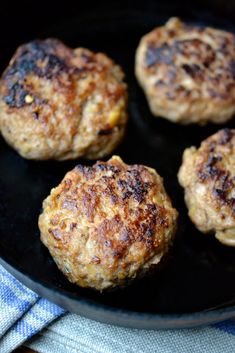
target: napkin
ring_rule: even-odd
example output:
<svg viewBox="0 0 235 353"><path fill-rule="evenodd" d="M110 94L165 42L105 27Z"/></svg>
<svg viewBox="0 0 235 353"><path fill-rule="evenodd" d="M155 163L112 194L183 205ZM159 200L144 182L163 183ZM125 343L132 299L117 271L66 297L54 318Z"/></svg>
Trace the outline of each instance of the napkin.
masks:
<svg viewBox="0 0 235 353"><path fill-rule="evenodd" d="M23 285L10 274L0 265L0 353L6 353L11 352L31 337L40 331L58 317L64 314L64 310L52 303L40 297L35 293Z"/></svg>
<svg viewBox="0 0 235 353"><path fill-rule="evenodd" d="M202 328L175 330L141 330L118 327L93 321L74 314L67 313L61 308L45 299L41 298L23 285L11 275L0 265L0 353L12 352L15 348L23 344L41 353L151 353L219 353L235 353L235 319Z"/></svg>

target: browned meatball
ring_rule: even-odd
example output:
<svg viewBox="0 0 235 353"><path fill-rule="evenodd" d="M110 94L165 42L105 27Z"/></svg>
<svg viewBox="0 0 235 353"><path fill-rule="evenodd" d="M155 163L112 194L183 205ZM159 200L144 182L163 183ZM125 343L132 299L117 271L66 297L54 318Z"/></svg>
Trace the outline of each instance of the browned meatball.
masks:
<svg viewBox="0 0 235 353"><path fill-rule="evenodd" d="M185 190L185 200L189 210L189 216L198 229L204 233L215 232L216 238L223 243L230 246L235 246L235 130L224 129L213 135L202 142L201 146L197 149L193 147L186 149L183 156L183 162L178 175L179 181Z"/></svg>
<svg viewBox="0 0 235 353"><path fill-rule="evenodd" d="M168 249L176 230L177 211L172 206L169 198L165 191L162 179L155 170L141 165L127 165L119 157L114 156L107 162L98 162L91 167L86 167L79 165L65 175L62 181L43 202L43 212L39 218L39 226L41 233L41 240L47 246L57 265L70 281L84 287L90 287L100 290L125 284L140 274L157 265Z"/></svg>
<svg viewBox="0 0 235 353"><path fill-rule="evenodd" d="M92 159L100 158L110 153L117 145L123 136L127 119L126 107L127 101L126 85L123 81L124 76L121 68L104 54L100 53L94 53L84 48L72 49L55 39L33 41L19 47L2 77L0 84L0 126L2 134L6 141L18 151L23 157L31 159L55 159L60 160L81 157L81 156Z"/></svg>
<svg viewBox="0 0 235 353"><path fill-rule="evenodd" d="M171 18L164 26L156 28L142 38L136 53L136 75L147 97L152 113L157 116L161 116L174 122L183 124L196 123L204 124L208 122L221 123L230 119L235 114L235 34L207 27L201 27L186 25L177 18Z"/></svg>

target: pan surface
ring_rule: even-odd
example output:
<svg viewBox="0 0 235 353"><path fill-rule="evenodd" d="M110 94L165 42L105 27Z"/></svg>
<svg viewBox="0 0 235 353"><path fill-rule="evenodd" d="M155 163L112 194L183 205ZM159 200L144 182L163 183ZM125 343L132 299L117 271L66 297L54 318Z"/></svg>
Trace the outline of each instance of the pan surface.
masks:
<svg viewBox="0 0 235 353"><path fill-rule="evenodd" d="M220 126L210 125L205 127L191 126L184 127L172 124L162 119L156 119L151 115L145 98L134 76L134 56L140 37L158 25L162 24L171 16L180 16L183 20L201 25L209 25L233 31L233 26L226 16L213 15L209 12L177 7L173 5L130 9L92 9L79 11L69 18L55 20L54 24L43 23L30 33L20 35L11 44L5 43L6 48L1 65L2 70L20 42L36 38L57 37L72 47L83 46L96 51L104 51L123 67L129 88L129 121L127 133L123 142L114 153L121 156L126 163L140 163L155 168L164 179L166 189L179 213L179 228L166 265L161 271L150 278L143 279L127 288L102 294L70 284L57 268L47 250L40 242L37 221L43 200L54 186L60 182L66 172L74 167L77 163L92 164L85 160L62 162L37 162L24 160L0 139L0 261L10 272L35 291L69 310L97 320L114 324L142 328L169 328L190 327L219 321L235 316L235 250L222 245L211 236L206 236L198 232L188 218L183 198L183 192L178 183L176 175L180 165L183 150L190 145L199 145L200 141L218 130ZM234 127L234 120L225 126Z"/></svg>

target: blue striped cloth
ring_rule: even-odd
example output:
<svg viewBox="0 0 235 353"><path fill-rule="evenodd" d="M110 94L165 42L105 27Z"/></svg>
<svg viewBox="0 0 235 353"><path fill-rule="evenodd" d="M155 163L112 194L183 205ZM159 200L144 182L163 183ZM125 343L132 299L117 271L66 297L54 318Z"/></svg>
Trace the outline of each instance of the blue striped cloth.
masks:
<svg viewBox="0 0 235 353"><path fill-rule="evenodd" d="M166 330L150 331L124 328L107 325L83 318L77 315L71 314L64 314L64 310L52 303L42 298L24 286L12 276L0 265L0 353L6 353L11 352L26 341L26 345L42 353L97 353L163 353L201 353L235 353L235 319L202 328L179 330ZM60 317L61 318L53 323L51 322Z"/></svg>
<svg viewBox="0 0 235 353"><path fill-rule="evenodd" d="M37 294L27 288L23 285L10 274L0 265L0 352L3 353L12 352L12 350L19 346L64 313L63 309L45 299L40 298Z"/></svg>

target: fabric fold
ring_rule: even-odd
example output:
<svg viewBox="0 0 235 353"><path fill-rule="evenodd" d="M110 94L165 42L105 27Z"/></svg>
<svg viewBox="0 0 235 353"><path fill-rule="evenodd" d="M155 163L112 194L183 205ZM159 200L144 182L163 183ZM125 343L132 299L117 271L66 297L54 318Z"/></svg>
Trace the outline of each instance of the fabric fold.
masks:
<svg viewBox="0 0 235 353"><path fill-rule="evenodd" d="M18 320L35 304L39 297L38 295L23 285L10 274L0 265L0 311L1 315L0 326L0 339L13 324Z"/></svg>
<svg viewBox="0 0 235 353"><path fill-rule="evenodd" d="M133 329L104 324L73 314L66 314L65 316L50 325L38 335L27 343L27 347L34 349L41 353L141 353L179 353L231 353L235 351L235 333L231 334L228 329L235 326L235 320L229 320L223 323L223 327L215 325L191 329L171 330L143 330Z"/></svg>
<svg viewBox="0 0 235 353"><path fill-rule="evenodd" d="M22 344L27 340L39 332L54 320L64 314L63 309L45 299L43 299L22 284L10 274L0 265L0 313L1 317L0 324L0 353L8 353Z"/></svg>

